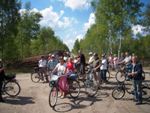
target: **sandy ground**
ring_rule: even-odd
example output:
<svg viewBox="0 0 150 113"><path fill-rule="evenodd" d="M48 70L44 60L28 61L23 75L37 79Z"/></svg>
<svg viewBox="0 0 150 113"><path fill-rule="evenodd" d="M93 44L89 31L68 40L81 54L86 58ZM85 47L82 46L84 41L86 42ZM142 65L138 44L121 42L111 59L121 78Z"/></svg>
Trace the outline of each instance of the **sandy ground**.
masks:
<svg viewBox="0 0 150 113"><path fill-rule="evenodd" d="M6 101L6 103L0 103L0 113L53 113L58 112L62 113L66 112L71 113L149 113L150 109L150 99L143 102L145 103L141 105L136 106L132 99L132 95L130 95L126 93L125 97L121 100L114 100L111 95L112 90L114 86L115 85L116 85L115 79L113 77L108 81L111 81L107 84L102 86L103 87L94 98L90 98L85 95L87 94L81 93L80 96L76 100L69 98L69 94L66 99L58 99L58 102L55 108L53 109L49 106L48 99L50 88L48 84L44 83L33 83L30 78L30 74L17 74L17 79L21 87L21 92L18 97L14 98L11 98L5 95L4 98ZM150 78L150 76L148 75L149 77L146 78Z"/></svg>

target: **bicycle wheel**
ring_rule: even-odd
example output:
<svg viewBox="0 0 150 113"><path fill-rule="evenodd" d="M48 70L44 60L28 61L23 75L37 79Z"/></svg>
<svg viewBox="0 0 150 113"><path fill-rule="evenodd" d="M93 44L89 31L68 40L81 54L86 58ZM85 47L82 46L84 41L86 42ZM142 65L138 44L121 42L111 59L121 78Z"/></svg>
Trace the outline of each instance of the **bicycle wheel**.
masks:
<svg viewBox="0 0 150 113"><path fill-rule="evenodd" d="M150 88L146 86L143 86L142 89L142 96L143 100L147 100L150 99Z"/></svg>
<svg viewBox="0 0 150 113"><path fill-rule="evenodd" d="M34 72L36 73L31 73L31 80L36 83L40 81L40 77L39 73L38 73Z"/></svg>
<svg viewBox="0 0 150 113"><path fill-rule="evenodd" d="M56 105L58 96L58 89L56 87L52 87L49 94L49 103L50 107L54 107Z"/></svg>
<svg viewBox="0 0 150 113"><path fill-rule="evenodd" d="M115 77L118 82L124 82L125 80L125 73L123 72L117 71L119 72L117 72Z"/></svg>
<svg viewBox="0 0 150 113"><path fill-rule="evenodd" d="M16 81L9 81L5 83L4 88L4 92L8 95L12 97L14 97L18 95L20 93L21 89L21 88L18 82Z"/></svg>
<svg viewBox="0 0 150 113"><path fill-rule="evenodd" d="M118 86L114 88L112 92L112 97L117 100L122 99L123 98L125 94L125 90L121 87L118 87Z"/></svg>
<svg viewBox="0 0 150 113"><path fill-rule="evenodd" d="M80 92L80 87L79 82L75 80L71 80L70 82L69 80L69 93L72 98L77 98L79 96Z"/></svg>
<svg viewBox="0 0 150 113"><path fill-rule="evenodd" d="M86 80L85 83L85 88L88 95L88 96L92 97L96 95L98 91L98 86L96 82L97 81L91 80Z"/></svg>
<svg viewBox="0 0 150 113"><path fill-rule="evenodd" d="M110 72L108 70L106 73L106 79L109 80L110 78Z"/></svg>

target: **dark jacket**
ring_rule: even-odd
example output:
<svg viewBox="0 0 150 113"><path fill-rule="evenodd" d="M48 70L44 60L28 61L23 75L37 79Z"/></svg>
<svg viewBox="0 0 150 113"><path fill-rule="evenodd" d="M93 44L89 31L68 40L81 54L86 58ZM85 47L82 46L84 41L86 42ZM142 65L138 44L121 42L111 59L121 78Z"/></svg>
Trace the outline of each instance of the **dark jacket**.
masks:
<svg viewBox="0 0 150 113"><path fill-rule="evenodd" d="M86 63L84 54L80 54L80 64L84 64L85 66L85 62Z"/></svg>
<svg viewBox="0 0 150 113"><path fill-rule="evenodd" d="M130 67L129 72L132 72L132 70L134 70L134 72L137 72L137 74L133 78L134 80L142 80L142 71L143 71L142 66L140 63L135 64L135 66L133 67L133 64L130 64L129 68ZM134 69L133 68L134 68Z"/></svg>

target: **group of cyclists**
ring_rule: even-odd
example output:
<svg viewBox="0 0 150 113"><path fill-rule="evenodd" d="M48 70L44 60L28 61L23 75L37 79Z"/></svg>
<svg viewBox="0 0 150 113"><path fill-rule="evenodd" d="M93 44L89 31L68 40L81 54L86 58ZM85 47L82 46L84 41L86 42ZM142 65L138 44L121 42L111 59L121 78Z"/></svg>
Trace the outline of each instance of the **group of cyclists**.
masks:
<svg viewBox="0 0 150 113"><path fill-rule="evenodd" d="M76 74L77 78L79 73L84 78L82 79L86 79L86 68L87 66L91 66L93 68L94 78L97 82L97 85L99 85L103 83L108 83L107 79L106 78L106 72L111 68L115 70L119 69L119 65L125 65L125 66L128 70L128 74L127 78L132 78L134 89L134 101L138 102L135 104L141 104L142 102L142 94L141 90L142 78L142 65L138 62L137 57L134 53L130 56L128 52L125 52L125 57L123 53L120 54L122 55L118 58L115 54L113 57L111 53L108 57L107 57L105 53L102 54L100 59L99 56L97 53L89 52L88 62L86 62L86 59L84 54L80 51L78 51L78 55L73 57L73 56L68 53L70 52L65 52L62 56L58 56L54 54L50 54L49 53L48 58L43 56L41 58L38 62L38 66L40 70L40 71L43 75L41 79L45 80L45 82L49 82L51 79L53 75L62 76L61 79L61 83L59 84L60 86L67 83L66 81L68 76L75 74ZM0 59L0 88L1 90L3 77L4 73L4 70L1 62L3 62ZM60 93L61 92L59 96L62 98L64 98L66 94L66 93L63 88L62 90L60 87ZM0 102L3 102L1 91L0 89Z"/></svg>

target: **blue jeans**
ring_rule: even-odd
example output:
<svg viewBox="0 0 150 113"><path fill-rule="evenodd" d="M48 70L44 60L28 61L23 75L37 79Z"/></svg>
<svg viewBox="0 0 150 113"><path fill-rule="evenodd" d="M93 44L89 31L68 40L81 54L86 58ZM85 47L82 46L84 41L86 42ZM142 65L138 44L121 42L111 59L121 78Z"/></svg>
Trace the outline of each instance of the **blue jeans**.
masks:
<svg viewBox="0 0 150 113"><path fill-rule="evenodd" d="M106 74L107 70L100 70L101 79L104 81L106 81Z"/></svg>
<svg viewBox="0 0 150 113"><path fill-rule="evenodd" d="M138 101L138 102L142 102L142 87L141 89L142 84L142 80L133 80L134 94L134 99Z"/></svg>

